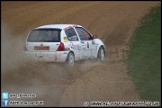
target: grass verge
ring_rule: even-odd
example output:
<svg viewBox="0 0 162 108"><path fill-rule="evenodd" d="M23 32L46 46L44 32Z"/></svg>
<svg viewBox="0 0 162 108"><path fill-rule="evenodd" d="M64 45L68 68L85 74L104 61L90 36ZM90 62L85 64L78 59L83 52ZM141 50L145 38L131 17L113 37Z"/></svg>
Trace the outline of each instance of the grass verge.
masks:
<svg viewBox="0 0 162 108"><path fill-rule="evenodd" d="M161 101L161 7L153 7L147 15L143 17L140 24L136 29L134 33L133 37L130 42L130 50L128 56L128 74L133 77L133 81L138 92L142 100L157 101Z"/></svg>

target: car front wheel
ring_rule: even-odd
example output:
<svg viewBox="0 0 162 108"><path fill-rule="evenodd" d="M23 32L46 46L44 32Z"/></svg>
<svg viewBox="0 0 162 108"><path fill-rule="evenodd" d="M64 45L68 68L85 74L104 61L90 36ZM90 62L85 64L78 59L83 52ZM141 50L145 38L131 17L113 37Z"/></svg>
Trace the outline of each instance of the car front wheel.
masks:
<svg viewBox="0 0 162 108"><path fill-rule="evenodd" d="M73 66L74 64L74 55L71 51L68 55L67 62L69 66Z"/></svg>
<svg viewBox="0 0 162 108"><path fill-rule="evenodd" d="M105 51L103 47L100 47L98 53L97 59L101 61L102 62L104 62L105 58Z"/></svg>

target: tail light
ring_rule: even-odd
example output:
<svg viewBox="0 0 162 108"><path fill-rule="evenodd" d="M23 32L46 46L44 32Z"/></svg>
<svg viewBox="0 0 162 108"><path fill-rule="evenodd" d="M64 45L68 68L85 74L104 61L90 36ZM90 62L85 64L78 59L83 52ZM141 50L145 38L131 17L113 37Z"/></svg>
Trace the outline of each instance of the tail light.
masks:
<svg viewBox="0 0 162 108"><path fill-rule="evenodd" d="M58 51L65 51L65 48L64 43L61 42L57 50Z"/></svg>

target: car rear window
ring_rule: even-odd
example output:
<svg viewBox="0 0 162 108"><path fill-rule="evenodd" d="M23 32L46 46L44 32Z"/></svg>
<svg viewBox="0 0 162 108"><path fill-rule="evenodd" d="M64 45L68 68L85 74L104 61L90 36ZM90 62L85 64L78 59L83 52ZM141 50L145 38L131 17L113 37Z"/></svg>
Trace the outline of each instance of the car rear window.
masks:
<svg viewBox="0 0 162 108"><path fill-rule="evenodd" d="M34 29L36 30L32 30L29 36L27 41L30 42L60 42L60 35L61 29Z"/></svg>

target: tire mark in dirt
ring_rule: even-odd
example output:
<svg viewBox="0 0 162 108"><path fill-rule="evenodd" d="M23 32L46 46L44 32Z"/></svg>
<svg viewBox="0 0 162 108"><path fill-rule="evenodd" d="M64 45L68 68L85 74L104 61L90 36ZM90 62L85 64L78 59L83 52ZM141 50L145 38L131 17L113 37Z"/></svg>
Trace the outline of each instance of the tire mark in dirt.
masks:
<svg viewBox="0 0 162 108"><path fill-rule="evenodd" d="M85 10L83 9L87 8L91 6L95 6L94 5L98 4L98 2L90 3L91 2L87 3L83 3L81 6L78 2L78 5L71 7L69 7L69 8L58 13L54 22L53 20L53 23L61 23L59 22L64 23L64 20L61 19L63 18L67 19L69 16L70 15L71 15L79 10Z"/></svg>
<svg viewBox="0 0 162 108"><path fill-rule="evenodd" d="M107 58L108 62L113 64L113 63L117 62L118 63L123 62L123 63L127 60L129 47L127 46L116 46L108 48L107 53L108 53L107 56L108 54Z"/></svg>
<svg viewBox="0 0 162 108"><path fill-rule="evenodd" d="M106 13L108 13L112 11L113 9L118 7L122 5L123 4L113 4L115 3L111 4L109 2L109 6L107 10L105 11L101 11L99 14L101 15L97 15L97 17L93 19L95 20L92 20L88 27L88 29L91 29L101 21L106 19L105 15L106 17ZM107 7L107 5L105 2L105 4L104 3L102 7L103 7L103 8L99 8L102 10L104 10L102 9ZM106 7L104 6L105 5L106 5ZM100 35L100 34L99 33L99 35Z"/></svg>
<svg viewBox="0 0 162 108"><path fill-rule="evenodd" d="M2 12L2 15L5 16L6 16L6 14L12 15L14 14L11 13L19 11L15 15L17 15L17 17L12 16L14 17L11 19L7 19L10 17L3 17L4 22L6 22L10 25L11 25L13 35L17 35L17 33L21 33L22 32L26 29L30 27L32 29L38 26L39 26L50 23L56 23L59 21L60 23L60 18L67 16L72 13L78 10L82 10L84 8L98 4L98 2L91 3L89 2L79 2L81 3L73 2L58 2L58 4L54 2L43 2L45 3L40 2L40 4L38 1L38 4L34 4L36 5L29 8L30 7L25 6L26 9L22 6L18 8L15 8L15 9ZM17 23L17 20L20 19L22 20L19 20L19 23ZM2 6L3 9L6 6ZM44 6L47 5L48 5L48 7ZM34 13L36 14L33 14Z"/></svg>
<svg viewBox="0 0 162 108"><path fill-rule="evenodd" d="M97 4L90 6L89 6L83 9L77 11L68 15L68 17L64 17L61 19L63 22L64 23L76 23L76 21L72 21L78 18L76 17L81 17L82 19L82 14L83 16L86 12L87 14L89 10L93 9L94 10L93 8L98 6L103 4L101 3L103 2ZM77 24L81 24L79 21ZM91 16L92 18L94 17L92 16ZM79 13L79 14L78 15L78 13ZM84 19L84 18L83 17L83 19Z"/></svg>
<svg viewBox="0 0 162 108"><path fill-rule="evenodd" d="M5 10L5 6L2 7L2 9L6 11L3 12L3 16L2 19L6 19L4 18L9 17L11 18L15 16L15 15L19 15L22 14L20 15L28 14L30 17L31 12L37 13L36 15L41 12L44 15L51 13L55 11L57 13L58 13L63 10L68 9L69 7L73 7L77 6L76 4L78 3L74 2L71 2L69 5L68 2L49 2L51 1L43 3L41 2L37 2L34 4L30 6L30 3L32 2L26 2L25 5L23 1L22 3L23 3L22 5L18 7L18 6L13 9L11 6L9 9ZM18 2L11 2L11 4L8 4L10 5L12 4L13 5L15 4L16 6ZM48 5L48 8L44 6L44 5ZM83 3L80 3L80 5L83 5ZM4 5L7 3L3 2L1 2L5 4ZM10 13L9 15L6 13ZM68 6L66 5L67 3L68 5ZM48 16L49 15L45 16L48 17ZM65 6L60 6L63 5ZM57 8L57 12L56 10Z"/></svg>
<svg viewBox="0 0 162 108"><path fill-rule="evenodd" d="M60 106L83 106L83 104L86 100L88 102L95 101L132 101L139 100L139 98L137 94L133 89L134 88L131 81L131 78L127 76L125 72L124 72L126 67L125 66L122 62L122 64L117 63L115 64L107 63L109 64L98 65L97 67L93 67L93 69L85 74L81 76L82 77L76 80L73 84L68 87L62 96L62 98L60 102ZM122 67L120 70L116 67ZM103 75L106 76L108 77L103 77ZM131 97L130 95L131 93ZM67 100L68 98L68 102Z"/></svg>
<svg viewBox="0 0 162 108"><path fill-rule="evenodd" d="M66 23L75 23L80 24L87 28L88 30L89 28L91 32L92 30L92 34L93 32L94 27L91 31L90 25L91 27L93 23L94 22L99 18L103 18L103 17L102 15L107 12L101 10L103 10L104 7L104 9L108 7L107 5L108 3L110 7L109 8L116 6L118 4L112 3L110 1L110 5L108 1L107 3L105 2L106 3L101 2L100 4L97 4L93 6L91 6L87 8L77 11L76 12L75 14L74 12L75 15L72 14L70 17L70 18L63 19L63 22ZM102 5L102 8L98 8L99 6L101 7ZM99 11L101 11L97 13L96 10ZM96 25L98 25L97 23Z"/></svg>

